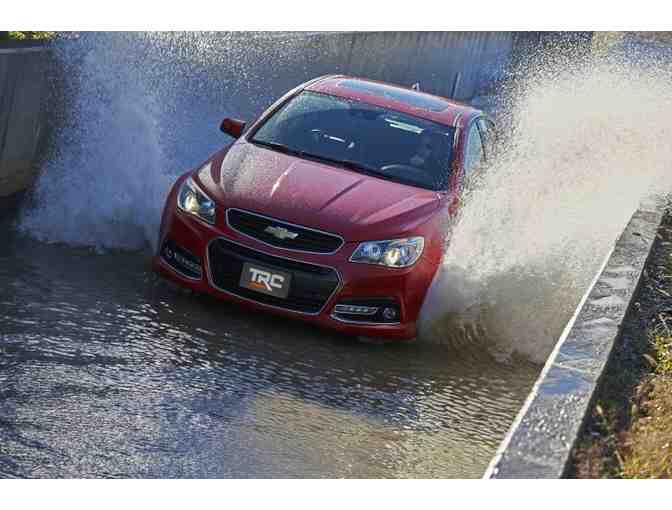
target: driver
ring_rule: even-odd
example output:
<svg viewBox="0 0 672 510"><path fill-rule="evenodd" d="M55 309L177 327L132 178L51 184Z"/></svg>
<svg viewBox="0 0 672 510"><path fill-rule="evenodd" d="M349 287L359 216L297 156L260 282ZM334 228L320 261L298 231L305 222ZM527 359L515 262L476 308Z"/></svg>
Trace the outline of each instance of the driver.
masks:
<svg viewBox="0 0 672 510"><path fill-rule="evenodd" d="M430 169L441 163L442 157L441 153L443 145L442 134L426 130L421 133L417 150L410 160L411 165L419 168Z"/></svg>

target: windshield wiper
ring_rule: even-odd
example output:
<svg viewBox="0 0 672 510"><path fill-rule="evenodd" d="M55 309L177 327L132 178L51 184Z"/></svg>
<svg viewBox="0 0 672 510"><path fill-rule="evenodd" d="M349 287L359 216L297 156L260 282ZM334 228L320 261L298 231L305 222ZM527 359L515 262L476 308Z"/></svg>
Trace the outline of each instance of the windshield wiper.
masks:
<svg viewBox="0 0 672 510"><path fill-rule="evenodd" d="M271 141L264 141L253 139L252 142L257 144L283 153L307 158L334 164L349 169L377 175L384 175L384 173L375 168L350 160L343 160L336 158L332 158L312 153L302 150L294 149L284 144Z"/></svg>
<svg viewBox="0 0 672 510"><path fill-rule="evenodd" d="M287 145L276 142L268 141L263 141L254 139L250 141L254 142L253 143L267 147L282 153L296 155L300 154L302 152L291 148Z"/></svg>
<svg viewBox="0 0 672 510"><path fill-rule="evenodd" d="M350 160L343 160L336 158L332 158L311 153L304 151L297 151L298 154L305 157L337 165L349 169L379 175L383 175L383 173L374 168L361 163Z"/></svg>

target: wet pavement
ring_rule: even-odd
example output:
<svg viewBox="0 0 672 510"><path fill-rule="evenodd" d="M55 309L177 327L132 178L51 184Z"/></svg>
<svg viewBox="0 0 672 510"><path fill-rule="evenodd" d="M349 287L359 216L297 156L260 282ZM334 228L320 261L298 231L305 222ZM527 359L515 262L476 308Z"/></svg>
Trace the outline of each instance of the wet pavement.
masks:
<svg viewBox="0 0 672 510"><path fill-rule="evenodd" d="M480 477L534 381L540 367L523 361L497 362L477 347L454 350L444 346L415 343L379 346L367 345L309 326L186 293L150 274L147 252L106 252L40 243L15 232L12 214L0 220L0 477Z"/></svg>

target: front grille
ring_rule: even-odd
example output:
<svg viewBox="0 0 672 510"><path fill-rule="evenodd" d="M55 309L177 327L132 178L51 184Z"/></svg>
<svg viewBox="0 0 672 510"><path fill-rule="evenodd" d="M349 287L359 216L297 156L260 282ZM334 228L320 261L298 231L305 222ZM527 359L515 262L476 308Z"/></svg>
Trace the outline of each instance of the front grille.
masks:
<svg viewBox="0 0 672 510"><path fill-rule="evenodd" d="M237 209L227 209L227 220L230 227L239 232L270 245L292 250L315 253L332 253L338 250L343 244L343 239L337 235L291 224L276 219ZM269 227L280 230L279 237L268 231ZM282 238L282 229L289 231L287 237ZM289 238L294 234L298 234L293 238Z"/></svg>
<svg viewBox="0 0 672 510"><path fill-rule="evenodd" d="M209 267L212 283L221 290L261 303L303 313L318 314L339 285L339 277L334 269L268 255L242 246L224 239L220 238L212 241L208 247ZM254 263L288 272L292 275L289 293L285 299L256 292L239 285L244 262Z"/></svg>

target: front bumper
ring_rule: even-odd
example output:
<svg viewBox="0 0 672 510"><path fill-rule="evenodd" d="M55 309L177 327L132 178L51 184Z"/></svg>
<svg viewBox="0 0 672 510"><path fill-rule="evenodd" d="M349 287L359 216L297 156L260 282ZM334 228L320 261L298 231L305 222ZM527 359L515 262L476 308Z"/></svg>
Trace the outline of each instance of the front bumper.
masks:
<svg viewBox="0 0 672 510"><path fill-rule="evenodd" d="M193 290L247 306L306 321L351 335L377 337L393 340L410 339L416 337L416 320L427 290L437 268L423 256L412 268L396 269L348 262L349 258L358 243L346 243L334 254L310 254L272 247L237 232L223 222L210 225L169 206L164 213L157 254L152 261L153 269L163 276ZM285 300L270 297L237 286L241 263L252 260L266 266L277 267L293 273L293 283L299 290ZM354 321L342 314L335 313L336 304L369 303L395 303L399 317L384 324L359 317ZM201 272L177 270L161 253L165 243L171 243L192 255L202 266Z"/></svg>

